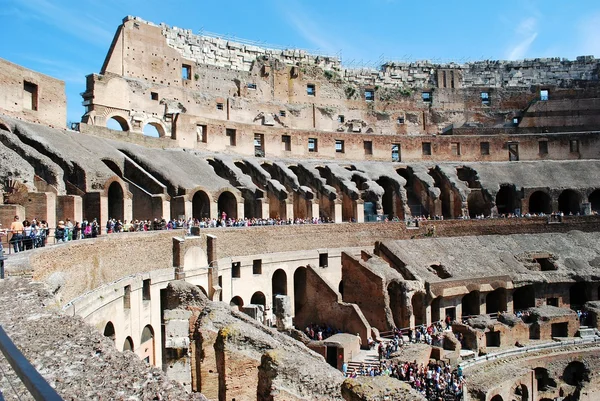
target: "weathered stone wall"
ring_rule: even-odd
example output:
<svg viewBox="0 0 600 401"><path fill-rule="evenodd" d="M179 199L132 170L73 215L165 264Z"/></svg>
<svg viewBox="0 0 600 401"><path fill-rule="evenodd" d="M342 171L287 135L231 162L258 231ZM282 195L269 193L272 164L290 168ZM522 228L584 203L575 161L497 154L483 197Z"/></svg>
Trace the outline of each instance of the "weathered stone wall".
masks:
<svg viewBox="0 0 600 401"><path fill-rule="evenodd" d="M30 70L2 59L0 59L0 107L6 114L33 122L60 128L66 128L66 98L64 82L46 75Z"/></svg>

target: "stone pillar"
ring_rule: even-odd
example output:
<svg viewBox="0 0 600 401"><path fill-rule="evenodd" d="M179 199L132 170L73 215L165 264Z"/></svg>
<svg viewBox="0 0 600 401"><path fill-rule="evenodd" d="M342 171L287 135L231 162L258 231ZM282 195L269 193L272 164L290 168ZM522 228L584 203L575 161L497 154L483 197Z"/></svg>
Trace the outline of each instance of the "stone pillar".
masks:
<svg viewBox="0 0 600 401"><path fill-rule="evenodd" d="M218 200L214 200L216 201L210 202L210 217L213 218L217 218L217 220L220 216L219 215L218 204Z"/></svg>
<svg viewBox="0 0 600 401"><path fill-rule="evenodd" d="M171 214L170 201L168 200L168 196L164 194L158 195L152 195L152 208L154 217L162 217L168 220L171 218Z"/></svg>
<svg viewBox="0 0 600 401"><path fill-rule="evenodd" d="M20 216L22 221L27 217L30 221L34 218L47 221L49 227L56 227L56 194L51 192L44 192L40 193L28 193L28 201L25 206L25 215Z"/></svg>
<svg viewBox="0 0 600 401"><path fill-rule="evenodd" d="M99 199L100 213L99 219L98 221L100 228L100 233L102 234L106 234L106 223L111 216L109 216L109 214L108 197L100 195Z"/></svg>
<svg viewBox="0 0 600 401"><path fill-rule="evenodd" d="M68 218L74 222L79 221L80 223L83 219L83 201L82 197L74 195L66 195L64 196L58 196L57 201L56 220L64 220Z"/></svg>
<svg viewBox="0 0 600 401"><path fill-rule="evenodd" d="M278 330L281 331L293 328L292 317L292 310L290 297L286 295L275 295L275 303L273 306L273 310L276 320L276 325Z"/></svg>
<svg viewBox="0 0 600 401"><path fill-rule="evenodd" d="M237 203L237 217L238 219L242 219L245 217L244 214L245 210L244 209L244 203L243 201Z"/></svg>
<svg viewBox="0 0 600 401"><path fill-rule="evenodd" d="M124 207L123 215L123 219L127 221L131 221L133 218L133 200L131 196L127 197L124 197L123 202L123 209Z"/></svg>
<svg viewBox="0 0 600 401"><path fill-rule="evenodd" d="M355 203L354 217L356 222L361 223L365 222L364 221L364 201L358 199Z"/></svg>
<svg viewBox="0 0 600 401"><path fill-rule="evenodd" d="M171 198L171 216L174 218L178 218L183 215L187 218L192 215L192 202L187 199L187 196L179 196Z"/></svg>
<svg viewBox="0 0 600 401"><path fill-rule="evenodd" d="M208 279L208 298L214 301L218 301L222 290L218 283L219 269L217 259L217 237L213 235L208 234L206 235L207 241L207 259L209 268Z"/></svg>
<svg viewBox="0 0 600 401"><path fill-rule="evenodd" d="M269 199L265 199L261 201L261 218L265 219L269 217L270 210L270 206L268 200Z"/></svg>
<svg viewBox="0 0 600 401"><path fill-rule="evenodd" d="M342 214L342 210L343 206L341 200L337 199L334 202L334 221L335 223L339 223L343 222Z"/></svg>
<svg viewBox="0 0 600 401"><path fill-rule="evenodd" d="M286 200L285 206L286 208L286 218L289 219L294 219L294 205L292 200Z"/></svg>
<svg viewBox="0 0 600 401"><path fill-rule="evenodd" d="M506 312L510 313L514 313L513 291L512 289L508 289L508 287L505 291L506 295Z"/></svg>
<svg viewBox="0 0 600 401"><path fill-rule="evenodd" d="M316 218L320 217L320 208L318 199L313 199L311 202L311 216L312 218Z"/></svg>

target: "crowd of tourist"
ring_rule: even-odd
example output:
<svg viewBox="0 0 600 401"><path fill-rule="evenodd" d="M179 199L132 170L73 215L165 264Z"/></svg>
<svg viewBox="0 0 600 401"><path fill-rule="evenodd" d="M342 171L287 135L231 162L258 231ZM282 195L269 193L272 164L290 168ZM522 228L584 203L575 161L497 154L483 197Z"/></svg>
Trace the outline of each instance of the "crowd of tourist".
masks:
<svg viewBox="0 0 600 401"><path fill-rule="evenodd" d="M312 340L317 341L321 341L326 339L336 334L342 333L342 331L334 328L328 325L322 324L309 324L305 329L304 333Z"/></svg>

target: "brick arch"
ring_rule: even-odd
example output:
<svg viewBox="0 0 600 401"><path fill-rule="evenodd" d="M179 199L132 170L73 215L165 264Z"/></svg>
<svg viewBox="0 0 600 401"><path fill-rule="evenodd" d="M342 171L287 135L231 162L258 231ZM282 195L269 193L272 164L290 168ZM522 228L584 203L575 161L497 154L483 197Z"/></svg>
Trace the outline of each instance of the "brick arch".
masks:
<svg viewBox="0 0 600 401"><path fill-rule="evenodd" d="M225 189L221 190L218 192L214 193L207 189L206 187L202 186L197 186L185 195L186 199L186 201L193 201L193 199L197 192L204 192L208 197L210 201L214 202L218 200L218 196L220 196L221 192L225 191ZM234 190L230 190L231 193Z"/></svg>
<svg viewBox="0 0 600 401"><path fill-rule="evenodd" d="M147 125L151 125L155 127L159 134L160 139L161 138L169 138L173 135L171 133L160 119L154 118L153 117L147 119L143 121L142 128L142 133Z"/></svg>
<svg viewBox="0 0 600 401"><path fill-rule="evenodd" d="M122 113L117 112L113 112L108 114L107 114L105 118L105 124L108 124L109 120L112 119L116 120L119 124L124 132L127 132L132 130L130 122L128 117L122 115Z"/></svg>
<svg viewBox="0 0 600 401"><path fill-rule="evenodd" d="M213 201L218 201L219 197L225 192L229 192L232 193L238 203L242 203L243 202L243 198L240 193L236 188L230 187L223 187L218 190L218 191L213 193L212 197Z"/></svg>
<svg viewBox="0 0 600 401"><path fill-rule="evenodd" d="M104 188L102 192L102 196L108 196L108 193L110 185L117 181L119 185L120 185L123 191L124 197L124 199L131 199L132 195L130 191L129 192L128 187L126 184L121 178L117 176L113 176L105 181L104 186Z"/></svg>

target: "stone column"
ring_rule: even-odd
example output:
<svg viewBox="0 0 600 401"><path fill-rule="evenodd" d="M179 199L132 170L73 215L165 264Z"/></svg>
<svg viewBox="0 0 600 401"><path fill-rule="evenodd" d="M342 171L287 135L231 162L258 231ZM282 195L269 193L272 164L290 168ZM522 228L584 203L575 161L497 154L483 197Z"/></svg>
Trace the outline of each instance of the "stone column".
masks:
<svg viewBox="0 0 600 401"><path fill-rule="evenodd" d="M316 218L320 217L320 208L318 199L313 199L311 202L311 216L312 218Z"/></svg>
<svg viewBox="0 0 600 401"><path fill-rule="evenodd" d="M357 223L362 223L364 222L364 201L359 199L355 203L354 217Z"/></svg>
<svg viewBox="0 0 600 401"><path fill-rule="evenodd" d="M267 197L261 201L261 218L265 219L269 217L270 209L270 205Z"/></svg>
<svg viewBox="0 0 600 401"><path fill-rule="evenodd" d="M334 221L335 223L339 223L343 222L342 213L342 201L338 199L337 198L334 202Z"/></svg>

